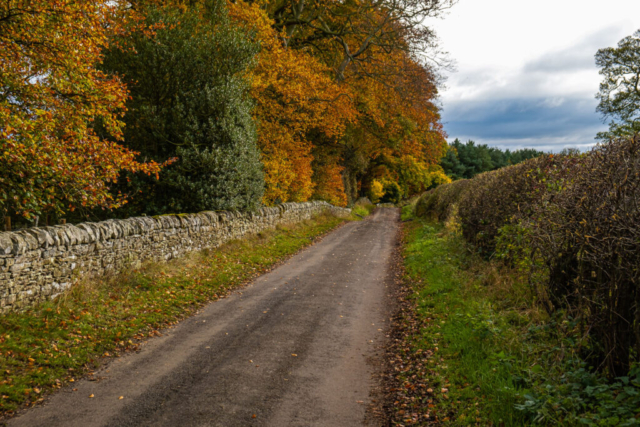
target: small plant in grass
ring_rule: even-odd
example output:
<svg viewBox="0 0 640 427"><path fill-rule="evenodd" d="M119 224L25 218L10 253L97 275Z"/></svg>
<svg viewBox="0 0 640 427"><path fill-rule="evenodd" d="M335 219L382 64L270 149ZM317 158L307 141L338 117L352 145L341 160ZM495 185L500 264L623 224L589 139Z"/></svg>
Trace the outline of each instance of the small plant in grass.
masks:
<svg viewBox="0 0 640 427"><path fill-rule="evenodd" d="M355 204L352 209L352 216L356 217L361 219L371 214L375 209L375 205L365 198L360 198Z"/></svg>
<svg viewBox="0 0 640 427"><path fill-rule="evenodd" d="M365 207L357 205L355 205L352 209L351 213L355 216L362 218L367 217L370 213L370 211L365 208Z"/></svg>

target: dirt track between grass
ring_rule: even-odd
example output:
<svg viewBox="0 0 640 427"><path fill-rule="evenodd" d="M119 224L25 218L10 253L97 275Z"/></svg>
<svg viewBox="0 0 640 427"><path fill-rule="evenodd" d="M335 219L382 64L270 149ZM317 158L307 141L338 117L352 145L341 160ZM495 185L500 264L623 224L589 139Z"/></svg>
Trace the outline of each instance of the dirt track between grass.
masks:
<svg viewBox="0 0 640 427"><path fill-rule="evenodd" d="M96 373L97 381L82 380L50 397L43 405L29 410L9 422L10 426L292 426L362 426L374 383L372 376L377 369L369 363L388 332L389 287L388 276L392 252L396 242L399 214L397 209L379 209L366 221L349 223L226 299L210 304L199 313L142 346L141 352L116 359Z"/></svg>

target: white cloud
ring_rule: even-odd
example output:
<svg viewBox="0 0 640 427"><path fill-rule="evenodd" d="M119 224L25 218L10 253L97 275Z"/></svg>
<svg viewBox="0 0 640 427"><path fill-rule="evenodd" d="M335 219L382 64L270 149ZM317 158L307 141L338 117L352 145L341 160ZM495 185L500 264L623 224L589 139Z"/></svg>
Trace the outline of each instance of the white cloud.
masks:
<svg viewBox="0 0 640 427"><path fill-rule="evenodd" d="M461 0L445 19L433 24L442 42L442 46L457 63L457 72L450 75L441 96L445 128L451 136L516 146L528 143L551 147L586 145L593 144L595 133L603 128L599 115L594 111L597 104L594 98L601 80L593 57L599 48L613 46L623 37L640 28L640 0L609 0L605 3L593 0L540 0L533 2L518 0ZM515 118L522 132L531 132L530 136L520 134L517 138L504 138L504 128L512 129ZM486 123L469 117L485 117ZM566 120L556 116L567 114Z"/></svg>

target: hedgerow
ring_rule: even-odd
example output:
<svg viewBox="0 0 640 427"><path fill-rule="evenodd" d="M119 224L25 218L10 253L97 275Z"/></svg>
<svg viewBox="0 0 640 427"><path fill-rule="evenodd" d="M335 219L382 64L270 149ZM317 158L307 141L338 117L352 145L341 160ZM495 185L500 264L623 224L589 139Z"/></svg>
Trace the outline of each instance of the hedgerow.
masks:
<svg viewBox="0 0 640 427"><path fill-rule="evenodd" d="M627 375L631 363L640 353L640 275L640 138L614 141L600 146L581 158L571 173L564 176L554 176L542 202L524 222L525 228L529 230L531 250L548 274L547 290L553 310L566 309L583 319L583 331L592 338L588 358L613 376Z"/></svg>
<svg viewBox="0 0 640 427"><path fill-rule="evenodd" d="M458 180L446 185L439 186L423 195L417 202L415 210L416 215L420 217L429 217L441 221L446 220L451 214L453 208L462 200L466 197L470 182L469 180Z"/></svg>
<svg viewBox="0 0 640 427"><path fill-rule="evenodd" d="M550 155L530 160L521 164L482 174L472 179L441 186L425 194L416 205L416 215L443 221L453 214L458 216L464 238L487 258L499 256L512 264L526 267L538 300L550 313L559 314L578 320L583 358L595 368L613 378L626 375L640 355L640 255L640 137L612 141L597 146L586 154Z"/></svg>

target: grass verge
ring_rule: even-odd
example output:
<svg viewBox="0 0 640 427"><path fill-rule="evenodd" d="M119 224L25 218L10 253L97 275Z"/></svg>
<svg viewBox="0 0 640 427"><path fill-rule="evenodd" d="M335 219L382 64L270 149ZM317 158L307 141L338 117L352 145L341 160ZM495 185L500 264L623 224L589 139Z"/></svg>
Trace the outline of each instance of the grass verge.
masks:
<svg viewBox="0 0 640 427"><path fill-rule="evenodd" d="M370 215L375 209L375 205L371 203L361 202L355 204L352 208L352 217L362 219Z"/></svg>
<svg viewBox="0 0 640 427"><path fill-rule="evenodd" d="M80 283L58 299L22 313L10 313L0 317L0 412L8 416L22 405L33 405L42 400L45 393L59 388L91 372L106 357L117 357L124 352L137 350L140 341L160 334L159 329L165 328L188 316L207 303L223 297L231 290L272 268L276 264L314 242L317 238L340 225L344 220L332 216L322 215L313 219L228 243L217 249L192 254L166 264L150 264L141 269L100 281Z"/></svg>
<svg viewBox="0 0 640 427"><path fill-rule="evenodd" d="M422 425L426 424L500 426L543 425L580 425L625 426L640 425L640 369L635 368L629 376L610 381L596 374L584 361L584 348L576 322L565 316L550 317L536 306L534 297L528 288L526 279L516 272L493 262L487 262L474 255L451 227L415 219L404 224L404 282L406 286L404 308L399 319L397 339L391 350L391 362L394 373L391 415L395 425ZM411 216L408 208L403 214L403 220Z"/></svg>

